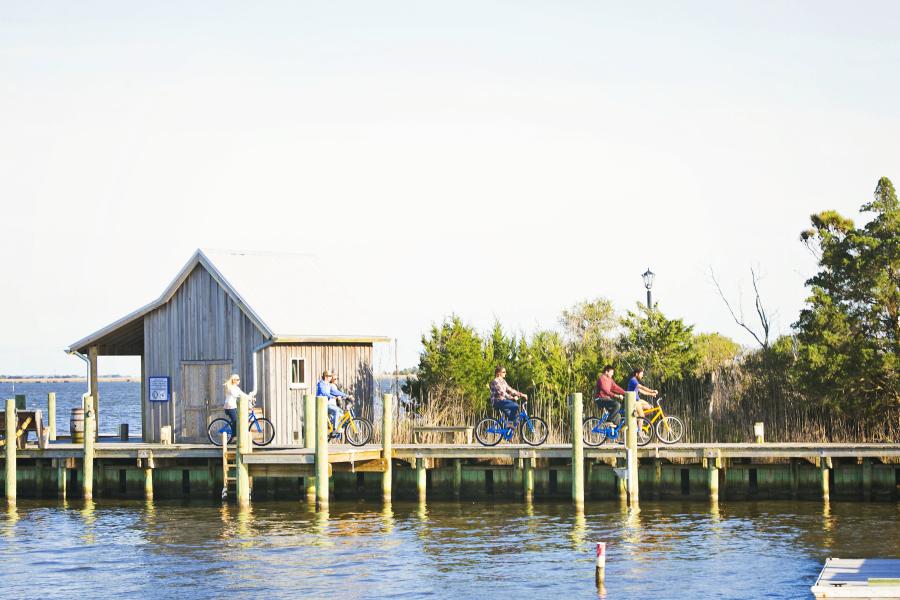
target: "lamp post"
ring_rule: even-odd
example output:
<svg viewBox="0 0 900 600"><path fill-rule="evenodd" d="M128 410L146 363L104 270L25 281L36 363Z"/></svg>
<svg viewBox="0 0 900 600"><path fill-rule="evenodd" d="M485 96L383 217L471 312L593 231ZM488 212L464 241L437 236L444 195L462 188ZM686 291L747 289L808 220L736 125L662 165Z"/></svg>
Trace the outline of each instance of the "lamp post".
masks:
<svg viewBox="0 0 900 600"><path fill-rule="evenodd" d="M652 303L651 290L653 282L655 275L648 267L647 271L642 274L643 281L647 292L647 307L652 309Z"/></svg>

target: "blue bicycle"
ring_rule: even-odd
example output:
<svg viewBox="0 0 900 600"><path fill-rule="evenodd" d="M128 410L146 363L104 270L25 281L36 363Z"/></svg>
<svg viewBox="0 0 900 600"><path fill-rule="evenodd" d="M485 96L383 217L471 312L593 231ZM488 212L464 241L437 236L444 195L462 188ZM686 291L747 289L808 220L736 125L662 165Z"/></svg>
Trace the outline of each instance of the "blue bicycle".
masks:
<svg viewBox="0 0 900 600"><path fill-rule="evenodd" d="M583 419L583 439L585 444L592 447L601 446L608 438L620 443L624 443L624 434L619 438L620 432L625 429L626 420L624 416L624 410L620 410L619 414L621 418L617 424L608 420L608 414L601 418L591 416ZM650 421L642 417L636 417L637 431L637 446L645 446L652 440L654 431Z"/></svg>
<svg viewBox="0 0 900 600"><path fill-rule="evenodd" d="M546 441L549 431L547 423L541 418L528 415L526 408L528 402L523 402L518 415L512 423L508 423L504 415L502 416L503 422L497 419L488 417L480 421L475 428L475 436L480 443L485 446L495 446L502 440L509 441L518 429L520 439L530 446L537 446L542 444Z"/></svg>

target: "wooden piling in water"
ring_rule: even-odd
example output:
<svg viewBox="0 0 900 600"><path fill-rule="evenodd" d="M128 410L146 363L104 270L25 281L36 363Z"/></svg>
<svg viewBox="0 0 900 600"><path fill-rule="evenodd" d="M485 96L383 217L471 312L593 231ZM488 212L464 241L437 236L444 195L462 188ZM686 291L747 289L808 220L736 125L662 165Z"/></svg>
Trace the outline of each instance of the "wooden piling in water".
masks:
<svg viewBox="0 0 900 600"><path fill-rule="evenodd" d="M48 437L49 441L54 441L57 439L56 418L56 392L48 392Z"/></svg>
<svg viewBox="0 0 900 600"><path fill-rule="evenodd" d="M238 398L237 433L237 441L235 453L235 469L237 502L241 507L250 505L251 492L248 466L244 461L245 454L249 453L251 444L250 435L247 425L249 418L248 396L242 395Z"/></svg>
<svg viewBox="0 0 900 600"><path fill-rule="evenodd" d="M828 502L830 499L830 484L829 479L830 469L832 466L832 461L831 457L823 457L820 458L820 478L823 501Z"/></svg>
<svg viewBox="0 0 900 600"><path fill-rule="evenodd" d="M426 459L417 456L416 461L416 484L419 502L423 502L426 500L427 488L427 480Z"/></svg>
<svg viewBox="0 0 900 600"><path fill-rule="evenodd" d="M8 503L13 504L16 502L17 489L16 482L17 473L16 468L16 435L15 435L17 423L16 410L16 402L14 398L6 400L5 411L5 438L6 442L5 447L5 492Z"/></svg>
<svg viewBox="0 0 900 600"><path fill-rule="evenodd" d="M392 469L393 447L392 443L393 423L393 395L385 393L383 397L382 436L383 457L385 461L385 469L383 473L382 484L383 500L390 502L392 495Z"/></svg>
<svg viewBox="0 0 900 600"><path fill-rule="evenodd" d="M653 487L653 495L654 499L658 499L661 497L662 479L662 460L656 457L653 461L654 470Z"/></svg>
<svg viewBox="0 0 900 600"><path fill-rule="evenodd" d="M153 478L154 460L152 454L145 458L144 457L142 465L144 478L144 496L146 500L153 500L154 495ZM210 478L210 486L213 487L213 480Z"/></svg>
<svg viewBox="0 0 900 600"><path fill-rule="evenodd" d="M303 398L304 408L304 444L307 449L314 450L316 445L316 408L315 397L311 394L304 394ZM315 481L315 477L311 474L304 477L305 492L308 502L311 504L315 503L316 492Z"/></svg>
<svg viewBox="0 0 900 600"><path fill-rule="evenodd" d="M329 502L329 467L328 460L327 398L323 396L316 396L315 425L316 438L315 453L315 473L316 509L320 511L327 511Z"/></svg>
<svg viewBox="0 0 900 600"><path fill-rule="evenodd" d="M67 495L67 482L68 476L67 459L60 458L56 460L57 466L57 495L59 499L66 499Z"/></svg>
<svg viewBox="0 0 900 600"><path fill-rule="evenodd" d="M616 474L616 488L621 501L627 502L628 491L627 484L627 477L622 470L623 469L627 469L627 465L625 457L615 457L615 469L620 470ZM622 476L618 473L623 473Z"/></svg>
<svg viewBox="0 0 900 600"><path fill-rule="evenodd" d="M524 459L523 482L523 489L525 501L529 502L533 501L534 495L534 477L535 459L530 457Z"/></svg>
<svg viewBox="0 0 900 600"><path fill-rule="evenodd" d="M571 419L572 461L572 500L577 509L583 509L584 505L584 457L582 420L583 410L583 398L581 393L570 394Z"/></svg>
<svg viewBox="0 0 900 600"><path fill-rule="evenodd" d="M639 504L638 459L637 452L637 423L635 414L636 392L626 392L626 415L627 421L626 444L626 465L628 473L627 482L628 500L630 507L637 507Z"/></svg>
<svg viewBox="0 0 900 600"><path fill-rule="evenodd" d="M719 498L719 469L721 466L721 456L717 454L708 457L707 464L708 485L710 501L713 503L717 503Z"/></svg>
<svg viewBox="0 0 900 600"><path fill-rule="evenodd" d="M95 413L94 413L92 397L88 395L84 415L83 476L83 499L88 500L93 499L93 478L95 451Z"/></svg>
<svg viewBox="0 0 900 600"><path fill-rule="evenodd" d="M461 498L462 476L462 459L454 459L453 462L454 466L453 479L452 487L453 485L453 493L455 498Z"/></svg>

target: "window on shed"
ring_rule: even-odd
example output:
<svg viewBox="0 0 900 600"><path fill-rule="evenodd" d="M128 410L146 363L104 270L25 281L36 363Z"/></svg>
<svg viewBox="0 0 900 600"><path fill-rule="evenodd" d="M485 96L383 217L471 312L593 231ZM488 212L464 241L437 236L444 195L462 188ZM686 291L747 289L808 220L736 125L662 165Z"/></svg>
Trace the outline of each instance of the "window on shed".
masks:
<svg viewBox="0 0 900 600"><path fill-rule="evenodd" d="M295 389L302 389L308 387L306 375L306 367L304 358L295 358L291 360L291 373L290 388Z"/></svg>

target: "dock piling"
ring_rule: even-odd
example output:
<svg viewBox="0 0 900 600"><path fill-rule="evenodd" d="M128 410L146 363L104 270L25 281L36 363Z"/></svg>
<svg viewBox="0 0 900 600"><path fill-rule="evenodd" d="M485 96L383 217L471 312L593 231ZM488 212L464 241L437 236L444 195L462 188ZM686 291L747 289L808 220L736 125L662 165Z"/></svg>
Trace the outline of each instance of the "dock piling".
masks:
<svg viewBox="0 0 900 600"><path fill-rule="evenodd" d="M581 393L570 394L572 450L572 499L577 509L583 509L584 505L584 457L582 419L583 411L583 398Z"/></svg>
<svg viewBox="0 0 900 600"><path fill-rule="evenodd" d="M596 551L595 578L597 586L602 586L604 582L605 578L606 542L597 542Z"/></svg>
<svg viewBox="0 0 900 600"><path fill-rule="evenodd" d="M83 478L83 499L88 500L93 499L93 479L95 448L95 416L92 398L88 395L84 413Z"/></svg>
<svg viewBox="0 0 900 600"><path fill-rule="evenodd" d="M718 453L714 455L711 453L707 460L707 464L708 484L710 501L714 504L718 502L719 496L719 469L721 466L721 458Z"/></svg>
<svg viewBox="0 0 900 600"><path fill-rule="evenodd" d="M865 501L871 501L872 499L873 463L872 458L864 458L862 465L862 474L863 496Z"/></svg>
<svg viewBox="0 0 900 600"><path fill-rule="evenodd" d="M526 457L524 461L523 479L524 497L526 502L532 502L534 495L534 477L535 459L531 457Z"/></svg>
<svg viewBox="0 0 900 600"><path fill-rule="evenodd" d="M6 442L5 447L6 451L5 458L6 465L5 470L5 492L8 504L14 504L16 501L17 490L16 481L16 437L15 435L17 423L16 410L16 399L7 399L5 407L5 436Z"/></svg>
<svg viewBox="0 0 900 600"><path fill-rule="evenodd" d="M67 482L68 476L67 459L59 458L61 459L56 459L57 473L57 495L59 499L66 499L67 495Z"/></svg>
<svg viewBox="0 0 900 600"><path fill-rule="evenodd" d="M392 495L392 467L393 449L392 444L393 422L393 394L385 393L383 398L382 435L383 457L385 461L385 469L383 473L382 484L383 497L384 501L390 502Z"/></svg>
<svg viewBox="0 0 900 600"><path fill-rule="evenodd" d="M48 392L48 427L49 433L48 437L49 441L54 441L57 439L56 418L56 392Z"/></svg>
<svg viewBox="0 0 900 600"><path fill-rule="evenodd" d="M453 459L454 470L453 475L453 491L454 497L458 499L461 497L462 478L462 459Z"/></svg>
<svg viewBox="0 0 900 600"><path fill-rule="evenodd" d="M764 443L765 439L764 430L764 422L754 422L754 434L756 443L760 444Z"/></svg>
<svg viewBox="0 0 900 600"><path fill-rule="evenodd" d="M311 394L304 394L303 399L304 405L303 422L304 444L305 448L314 450L316 445L315 409L316 411L315 397ZM315 477L311 475L304 476L305 491L308 503L313 504L316 496Z"/></svg>
<svg viewBox="0 0 900 600"><path fill-rule="evenodd" d="M416 457L416 482L418 497L420 503L426 501L427 487L427 480L426 459L420 457Z"/></svg>
<svg viewBox="0 0 900 600"><path fill-rule="evenodd" d="M152 452L148 457L144 458L142 465L144 477L144 495L146 500L153 500L154 493L153 482L153 474L154 462Z"/></svg>
<svg viewBox="0 0 900 600"><path fill-rule="evenodd" d="M327 426L328 415L327 406L327 398L323 396L316 396L315 423L316 440L315 449L315 484L316 508L320 511L327 511L329 500L329 470Z"/></svg>
<svg viewBox="0 0 900 600"><path fill-rule="evenodd" d="M832 465L832 461L831 457L822 456L820 459L820 473L822 496L823 501L829 502L830 498L830 487L829 476Z"/></svg>
<svg viewBox="0 0 900 600"><path fill-rule="evenodd" d="M237 433L237 440L235 454L235 462L236 492L238 505L244 507L249 506L251 494L249 472L248 466L244 461L245 454L249 453L251 444L250 433L246 425L249 419L248 396L242 395L238 398Z"/></svg>
<svg viewBox="0 0 900 600"><path fill-rule="evenodd" d="M637 449L637 423L635 414L636 392L626 392L626 415L627 421L626 444L627 489L629 505L636 508L639 504L638 462Z"/></svg>

